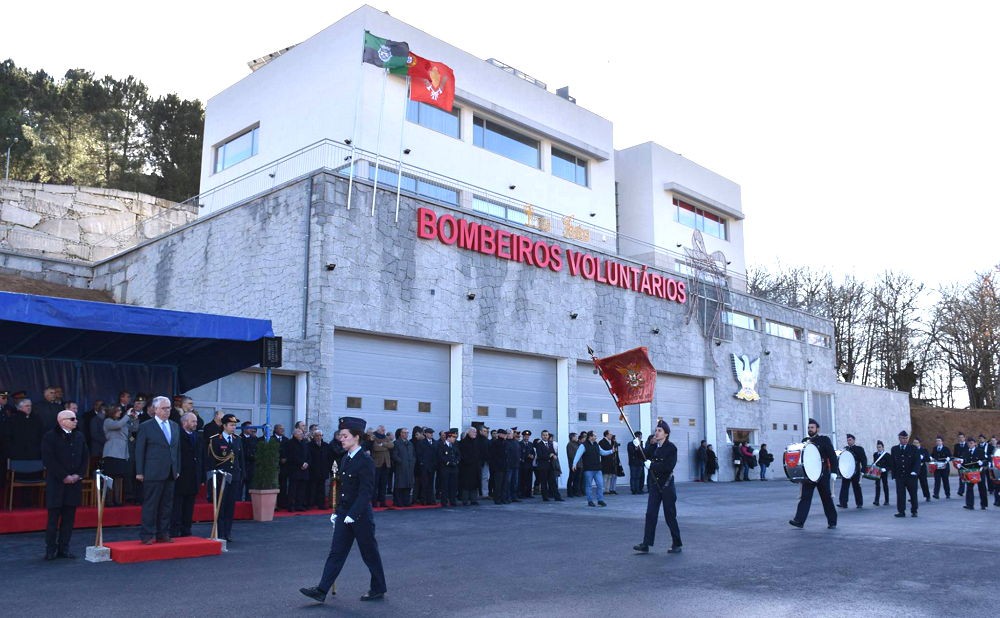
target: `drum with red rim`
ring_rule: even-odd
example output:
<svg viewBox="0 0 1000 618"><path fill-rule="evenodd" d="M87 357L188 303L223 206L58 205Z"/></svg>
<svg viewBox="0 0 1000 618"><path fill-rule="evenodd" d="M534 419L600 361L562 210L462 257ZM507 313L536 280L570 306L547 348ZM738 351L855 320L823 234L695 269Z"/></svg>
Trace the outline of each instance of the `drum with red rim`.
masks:
<svg viewBox="0 0 1000 618"><path fill-rule="evenodd" d="M788 445L784 453L783 460L786 477L793 482L801 482L807 479L817 483L822 473L822 459L817 447L810 443L795 443Z"/></svg>
<svg viewBox="0 0 1000 618"><path fill-rule="evenodd" d="M881 468L874 465L870 465L864 470L863 477L870 480L877 480L881 478L882 474Z"/></svg>
<svg viewBox="0 0 1000 618"><path fill-rule="evenodd" d="M961 480L966 483L975 485L981 481L981 473L979 469L964 468L960 468L960 472Z"/></svg>

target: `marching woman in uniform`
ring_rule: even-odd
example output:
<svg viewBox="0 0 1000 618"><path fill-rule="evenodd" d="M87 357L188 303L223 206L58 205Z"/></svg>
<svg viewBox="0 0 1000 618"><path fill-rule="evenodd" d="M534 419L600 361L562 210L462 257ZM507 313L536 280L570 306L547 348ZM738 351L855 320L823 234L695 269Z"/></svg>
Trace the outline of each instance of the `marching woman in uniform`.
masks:
<svg viewBox="0 0 1000 618"><path fill-rule="evenodd" d="M880 468L881 476L875 479L875 497L874 506L879 506L880 502L880 498L884 496L884 500L883 504L888 505L889 501L888 476L888 470L891 465L891 459L888 452L884 448L884 443L878 439L876 451L873 455L873 466Z"/></svg>
<svg viewBox="0 0 1000 618"><path fill-rule="evenodd" d="M649 547L654 544L656 526L661 504L664 517L672 538L672 544L667 553L681 553L682 545L677 519L676 502L677 498L673 472L677 462L677 447L669 441L670 427L662 418L657 424L653 437L653 442L645 447L644 452L645 458L644 465L649 472L647 508L645 520L644 537L642 543L634 546L634 550L641 553L648 553Z"/></svg>
<svg viewBox="0 0 1000 618"><path fill-rule="evenodd" d="M339 421L338 437L346 453L341 460L338 473L337 502L336 509L330 518L334 525L331 547L319 584L315 587L299 589L301 593L318 602L322 603L333 586L355 541L358 545L363 560L371 573L369 591L360 597L362 601L381 599L386 591L386 581L375 535L374 515L371 504L375 483L375 465L370 455L362 450L360 443L366 424L364 420L351 417L342 417Z"/></svg>

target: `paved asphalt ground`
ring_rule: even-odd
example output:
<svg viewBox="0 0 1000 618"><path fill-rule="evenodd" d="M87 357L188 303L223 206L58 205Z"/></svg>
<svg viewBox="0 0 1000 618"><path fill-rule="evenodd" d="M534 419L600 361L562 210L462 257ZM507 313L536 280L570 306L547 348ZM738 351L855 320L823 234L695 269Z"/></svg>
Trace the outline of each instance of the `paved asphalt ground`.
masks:
<svg viewBox="0 0 1000 618"><path fill-rule="evenodd" d="M588 508L582 499L543 503L538 498L521 504L436 510L396 511L376 515L377 532L390 590L383 602L361 603L358 598L367 588L368 574L355 548L338 583L338 595L317 606L297 591L318 581L332 530L325 516L280 518L272 523L236 522L230 552L220 557L131 564L43 561L43 533L0 536L0 610L4 616L318 616L332 614L367 616L800 616L923 616L942 615L987 616L995 612L994 578L1000 558L1000 507L967 512L958 498L921 503L918 518L895 519L893 506L872 507L871 483L867 483L865 508L841 510L838 528L828 531L817 495L804 531L788 526L798 495L797 487L781 479L767 482L679 485L679 520L684 543L682 555L666 555L670 536L661 520L656 545L648 555L636 555L630 548L641 539L645 496L619 495L608 497L608 508ZM76 532L72 550L81 557L94 532ZM135 538L137 529L110 529L105 540ZM200 525L195 534L208 535L208 526Z"/></svg>

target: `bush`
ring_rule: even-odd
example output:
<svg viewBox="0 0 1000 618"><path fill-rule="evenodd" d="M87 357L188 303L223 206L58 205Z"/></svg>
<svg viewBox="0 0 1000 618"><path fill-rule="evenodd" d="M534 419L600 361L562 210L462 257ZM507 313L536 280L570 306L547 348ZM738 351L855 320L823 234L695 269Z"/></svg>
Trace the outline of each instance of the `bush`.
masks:
<svg viewBox="0 0 1000 618"><path fill-rule="evenodd" d="M280 443L276 441L259 442L256 449L256 462L251 489L278 489Z"/></svg>

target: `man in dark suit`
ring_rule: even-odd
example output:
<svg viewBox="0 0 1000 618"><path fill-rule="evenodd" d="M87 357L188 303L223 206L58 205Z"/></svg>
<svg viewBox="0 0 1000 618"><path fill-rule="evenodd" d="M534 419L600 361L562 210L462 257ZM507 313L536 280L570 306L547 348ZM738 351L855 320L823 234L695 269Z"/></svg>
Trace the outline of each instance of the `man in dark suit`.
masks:
<svg viewBox="0 0 1000 618"><path fill-rule="evenodd" d="M549 430L542 430L540 439L535 441L534 445L537 476L540 484L540 492L544 501L554 500L562 501L556 482L553 466L553 462L558 456L554 449Z"/></svg>
<svg viewBox="0 0 1000 618"><path fill-rule="evenodd" d="M953 458L964 460L969 456L966 437L963 431L958 433L958 441L953 446ZM957 486L958 484L957 495L960 496L964 496L965 484L959 475Z"/></svg>
<svg viewBox="0 0 1000 618"><path fill-rule="evenodd" d="M949 465L949 461L951 457L951 451L944 445L942 436L938 435L936 439L934 448L930 451L930 457L938 465L934 475L934 486L933 497L938 500L941 486L943 484L946 499L950 499Z"/></svg>
<svg viewBox="0 0 1000 618"><path fill-rule="evenodd" d="M429 505L435 504L434 480L437 464L437 443L433 439L433 429L426 428L422 430L423 439L418 440L415 444L416 467L419 481L419 492L417 499L420 504Z"/></svg>
<svg viewBox="0 0 1000 618"><path fill-rule="evenodd" d="M344 417L340 419L338 436L347 453L342 459L339 469L338 500L336 511L331 517L334 527L330 551L319 584L315 587L299 589L301 593L318 602L323 602L335 583L341 571L352 546L356 540L363 560L370 572L369 590L361 597L361 601L370 601L382 598L386 591L385 575L375 536L374 514L371 504L374 493L375 477L375 467L373 458L362 450L359 442L365 427L365 420L356 418Z"/></svg>
<svg viewBox="0 0 1000 618"><path fill-rule="evenodd" d="M507 464L506 451L507 433L506 429L501 428L496 430L496 436L490 443L489 459L491 480L493 480L493 498L496 505L509 503L508 497L509 491L507 484Z"/></svg>
<svg viewBox="0 0 1000 618"><path fill-rule="evenodd" d="M229 485L225 484L222 475L217 476L217 491L223 492L218 519L218 536L232 543L231 532L238 489L242 484L245 465L242 444L236 430L239 421L234 414L226 414L220 419L222 432L209 439L207 466L213 469L230 474Z"/></svg>
<svg viewBox="0 0 1000 618"><path fill-rule="evenodd" d="M915 435L911 442L917 450L917 454L920 461L917 478L920 490L925 500L929 502L931 498L928 481L928 471L927 464L930 458L930 454L928 450L924 448L918 438Z"/></svg>
<svg viewBox="0 0 1000 618"><path fill-rule="evenodd" d="M813 482L807 477L801 482L800 495L795 518L789 521L790 525L799 528L803 527L809 512L814 491L818 490L828 523L828 528L835 528L837 524L837 512L831 495L831 471L837 467L837 456L831 440L828 436L819 434L819 423L814 419L809 419L807 428L809 441L818 449L821 457L821 473L818 482Z"/></svg>
<svg viewBox="0 0 1000 618"><path fill-rule="evenodd" d="M286 458L286 450L289 439L285 434L285 426L277 423L274 427L274 431L269 440L274 441L279 443L279 494L277 500L277 508L289 508L288 479L288 468Z"/></svg>
<svg viewBox="0 0 1000 618"><path fill-rule="evenodd" d="M194 507L199 488L205 476L202 440L197 431L197 416L192 412L181 414L180 461L180 474L175 483L171 527L171 537L191 536L191 530Z"/></svg>
<svg viewBox="0 0 1000 618"><path fill-rule="evenodd" d="M302 429L296 427L293 431L292 439L286 444L286 458L288 469L289 493L289 511L305 511L308 498L309 482L309 470L311 466L310 450Z"/></svg>
<svg viewBox="0 0 1000 618"><path fill-rule="evenodd" d="M977 445L975 438L970 436L967 441L966 451L963 463L963 467L980 470L980 482L976 484L966 483L966 509L973 510L977 488L980 496L980 505L983 510L987 509L988 499L987 485L989 481L986 474L988 459L985 445Z"/></svg>
<svg viewBox="0 0 1000 618"><path fill-rule="evenodd" d="M917 492L917 477L919 473L920 461L919 454L915 446L908 444L908 433L904 430L898 433L899 443L891 449L892 472L896 488L897 510L895 517L905 517L906 494L909 494L911 506L911 516L916 518L918 509Z"/></svg>
<svg viewBox="0 0 1000 618"><path fill-rule="evenodd" d="M439 467L438 476L441 493L441 505L447 507L457 507L458 491L458 468L461 461L460 451L455 444L458 428L451 428L445 434L445 439L438 444L437 459Z"/></svg>
<svg viewBox="0 0 1000 618"><path fill-rule="evenodd" d="M863 502L863 496L860 482L862 477L862 473L867 466L867 457L863 447L855 443L855 436L851 434L847 434L847 446L845 450L850 451L855 460L856 464L854 475L849 478L843 478L842 481L839 499L839 508L848 508L849 488L853 487L856 508L862 508Z"/></svg>
<svg viewBox="0 0 1000 618"><path fill-rule="evenodd" d="M242 500L249 500L249 490L252 485L256 462L256 448L260 439L257 435L256 430L249 421L245 421L241 426L242 430L240 435L244 458L244 483L238 497Z"/></svg>
<svg viewBox="0 0 1000 618"><path fill-rule="evenodd" d="M68 551L75 518L75 511L82 498L81 480L86 473L89 455L85 437L75 429L78 421L75 412L66 410L57 414L57 427L45 433L41 445L41 454L46 470L46 505L48 513L45 560L52 560L58 557L72 559L76 557Z"/></svg>
<svg viewBox="0 0 1000 618"><path fill-rule="evenodd" d="M136 462L136 479L143 483L142 524L139 538L145 544L152 544L155 540L161 542L172 542L170 535L175 480L180 475L180 427L169 420L171 400L164 396L157 396L152 403L153 417L139 426L135 442Z"/></svg>

